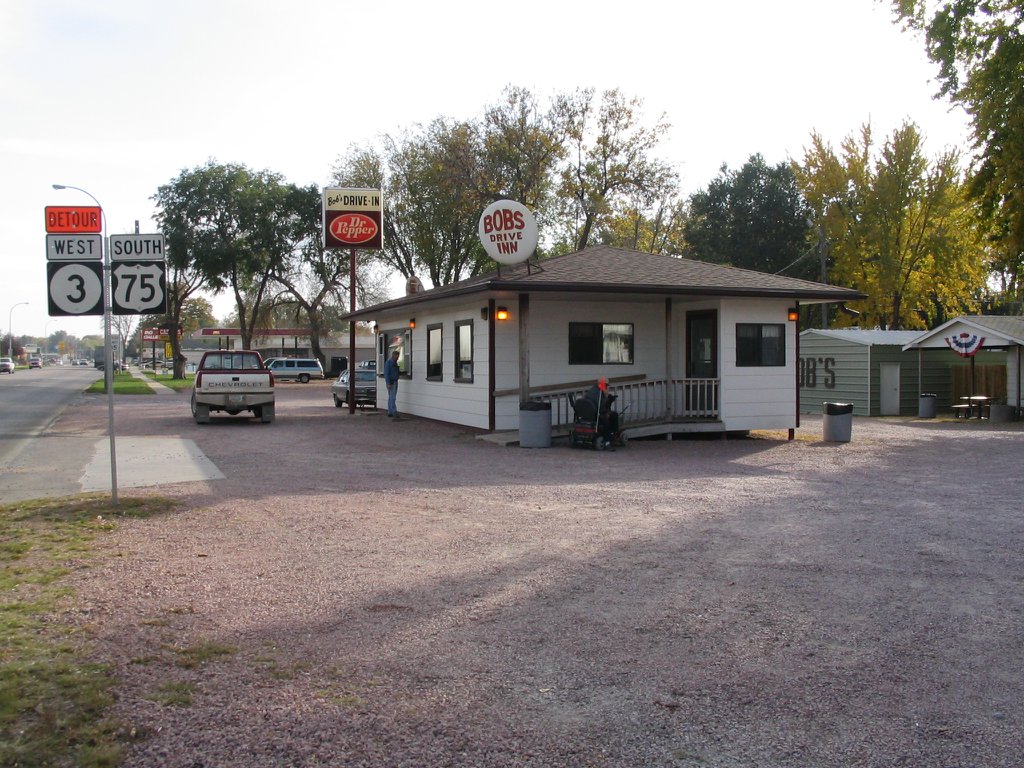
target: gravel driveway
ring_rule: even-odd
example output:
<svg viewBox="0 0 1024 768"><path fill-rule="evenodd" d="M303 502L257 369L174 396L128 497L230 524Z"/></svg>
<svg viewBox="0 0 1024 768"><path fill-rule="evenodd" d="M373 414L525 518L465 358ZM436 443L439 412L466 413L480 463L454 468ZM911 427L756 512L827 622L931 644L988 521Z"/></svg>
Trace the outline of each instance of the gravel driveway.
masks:
<svg viewBox="0 0 1024 768"><path fill-rule="evenodd" d="M823 444L819 417L807 417L794 442L772 433L754 439L637 441L616 452L498 447L450 426L333 408L327 383L280 386L276 424L223 420L197 427L188 416L187 395L118 399L119 435L177 434L194 440L227 479L148 489L183 501L182 510L162 518L125 522L104 543L108 557L75 577L80 597L68 617L95 629L98 653L119 667L117 715L136 730L126 765L183 768L248 766L1018 766L1024 763L1022 667L1024 543L1020 481L1024 444L1021 425L857 418L850 444ZM54 425L63 434L103 434L106 400L95 398Z"/></svg>

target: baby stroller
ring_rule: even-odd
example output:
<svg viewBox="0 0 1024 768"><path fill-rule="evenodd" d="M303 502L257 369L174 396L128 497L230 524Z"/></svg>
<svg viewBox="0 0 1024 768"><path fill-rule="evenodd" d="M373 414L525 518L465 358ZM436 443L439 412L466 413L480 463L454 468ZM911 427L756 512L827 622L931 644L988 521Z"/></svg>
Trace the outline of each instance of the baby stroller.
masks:
<svg viewBox="0 0 1024 768"><path fill-rule="evenodd" d="M626 437L620 426L619 415L612 407L617 396L608 394L606 381L602 380L594 386L582 398L577 398L570 394L569 399L574 411L574 423L570 433L570 447L589 447L595 450L613 449L615 445L622 446L626 445Z"/></svg>

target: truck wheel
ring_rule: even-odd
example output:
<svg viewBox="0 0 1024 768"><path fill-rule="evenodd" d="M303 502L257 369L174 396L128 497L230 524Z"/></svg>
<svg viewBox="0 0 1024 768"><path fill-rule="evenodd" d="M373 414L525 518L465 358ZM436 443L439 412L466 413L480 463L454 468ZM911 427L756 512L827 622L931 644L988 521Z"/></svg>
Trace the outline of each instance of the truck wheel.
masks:
<svg viewBox="0 0 1024 768"><path fill-rule="evenodd" d="M344 401L340 400L337 396L336 394L332 394L332 395L334 402L335 407L339 408L343 407L344 403Z"/></svg>
<svg viewBox="0 0 1024 768"><path fill-rule="evenodd" d="M260 412L260 416L262 423L272 423L275 418L275 408L274 404L269 404L261 407Z"/></svg>
<svg viewBox="0 0 1024 768"><path fill-rule="evenodd" d="M194 418L197 424L206 424L210 423L210 411L209 406L203 405L198 405L194 407L193 412Z"/></svg>
<svg viewBox="0 0 1024 768"><path fill-rule="evenodd" d="M309 382L311 377L307 374L300 374L298 378L299 382L305 384Z"/></svg>

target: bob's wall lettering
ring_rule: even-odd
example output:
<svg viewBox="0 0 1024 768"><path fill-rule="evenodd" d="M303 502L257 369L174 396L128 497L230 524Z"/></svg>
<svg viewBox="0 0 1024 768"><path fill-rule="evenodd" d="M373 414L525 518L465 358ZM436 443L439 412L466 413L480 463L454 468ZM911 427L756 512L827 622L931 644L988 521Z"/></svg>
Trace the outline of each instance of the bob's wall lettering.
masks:
<svg viewBox="0 0 1024 768"><path fill-rule="evenodd" d="M814 388L820 385L830 389L835 388L835 359L830 357L826 358L805 358L801 357L799 361L799 387Z"/></svg>

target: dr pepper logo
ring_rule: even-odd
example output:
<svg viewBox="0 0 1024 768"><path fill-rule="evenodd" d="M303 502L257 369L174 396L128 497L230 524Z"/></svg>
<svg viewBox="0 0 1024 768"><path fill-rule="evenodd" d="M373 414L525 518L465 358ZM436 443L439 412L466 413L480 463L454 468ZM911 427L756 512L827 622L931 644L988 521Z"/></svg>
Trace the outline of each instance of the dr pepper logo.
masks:
<svg viewBox="0 0 1024 768"><path fill-rule="evenodd" d="M379 229L378 225L374 219L359 213L345 213L333 219L329 224L330 234L339 241L348 245L356 245L368 242L377 236Z"/></svg>

